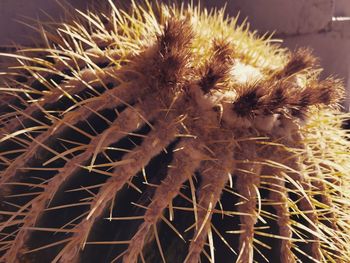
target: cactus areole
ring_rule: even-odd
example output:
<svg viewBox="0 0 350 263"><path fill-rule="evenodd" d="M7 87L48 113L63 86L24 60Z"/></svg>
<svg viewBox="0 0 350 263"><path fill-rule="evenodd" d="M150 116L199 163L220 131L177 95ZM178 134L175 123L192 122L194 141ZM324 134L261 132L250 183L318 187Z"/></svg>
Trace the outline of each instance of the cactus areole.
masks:
<svg viewBox="0 0 350 263"><path fill-rule="evenodd" d="M339 109L343 94L341 81L331 77L320 79L320 65L307 48L290 51L280 48L271 37L259 37L245 25L237 25L237 20L225 16L223 10L208 11L195 5L170 6L158 3L131 4L130 9L122 9L110 2L106 11L73 12L66 23L42 22L36 26L45 44L38 47L21 47L14 53L2 54L11 64L0 76L0 262L122 262L126 263L147 262L236 262L240 263L261 262L350 262L350 181L349 135L340 126L348 116Z"/></svg>

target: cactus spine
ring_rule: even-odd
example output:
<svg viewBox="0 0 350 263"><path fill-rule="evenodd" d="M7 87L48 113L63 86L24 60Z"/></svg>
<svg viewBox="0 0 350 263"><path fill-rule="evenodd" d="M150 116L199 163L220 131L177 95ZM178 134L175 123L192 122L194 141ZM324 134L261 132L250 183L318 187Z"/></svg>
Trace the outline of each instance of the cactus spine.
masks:
<svg viewBox="0 0 350 263"><path fill-rule="evenodd" d="M291 52L272 44L272 38L259 38L245 26L236 26L236 20L225 18L223 10L209 12L194 6L170 6L145 2L142 6L134 3L128 13L110 3L110 11L104 13L78 12L76 20L59 24L55 31L50 24L42 24L40 29L46 43L44 48L20 48L16 54L3 54L19 63L2 74L0 132L0 187L1 191L0 224L0 262L7 262L186 262L190 263L203 262L350 262L349 235L349 172L350 168L348 135L340 126L349 115L340 112L338 104L343 96L342 84L334 78L321 79L317 61L306 48Z"/></svg>

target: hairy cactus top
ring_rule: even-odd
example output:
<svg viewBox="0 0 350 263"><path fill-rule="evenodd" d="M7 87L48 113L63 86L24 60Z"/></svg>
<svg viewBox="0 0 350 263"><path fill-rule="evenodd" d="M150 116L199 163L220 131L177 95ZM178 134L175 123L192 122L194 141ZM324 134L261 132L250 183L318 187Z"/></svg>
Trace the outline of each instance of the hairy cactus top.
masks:
<svg viewBox="0 0 350 263"><path fill-rule="evenodd" d="M68 23L42 23L37 28L47 45L34 48L21 48L14 54L1 54L18 62L1 75L0 104L0 262L208 262L350 262L349 188L350 168L348 135L340 126L347 116L339 111L338 103L343 93L341 83L333 78L320 80L318 62L306 48L291 52L273 45L271 38L259 38L245 26L237 26L235 19L226 18L223 11L206 11L194 6L168 6L146 2L142 5L133 4L127 12L110 3L110 10L104 13L80 12Z"/></svg>

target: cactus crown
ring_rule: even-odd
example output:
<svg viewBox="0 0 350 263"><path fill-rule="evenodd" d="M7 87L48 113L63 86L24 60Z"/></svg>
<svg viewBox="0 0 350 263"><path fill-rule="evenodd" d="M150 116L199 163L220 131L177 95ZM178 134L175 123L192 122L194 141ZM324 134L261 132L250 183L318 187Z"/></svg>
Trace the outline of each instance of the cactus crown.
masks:
<svg viewBox="0 0 350 263"><path fill-rule="evenodd" d="M56 31L50 23L38 26L47 47L19 49L17 53L3 55L17 60L18 64L2 74L0 132L1 239L0 244L1 262L78 262L207 262L349 262L349 173L350 168L348 135L339 126L347 116L339 111L337 104L343 94L341 82L332 78L320 80L318 62L306 48L290 52L273 45L271 38L260 38L245 25L236 26L237 20L226 18L223 10L207 11L194 6L170 6L146 2L142 5L133 4L129 12L119 9L111 3L110 13L79 12L72 22L59 24Z"/></svg>

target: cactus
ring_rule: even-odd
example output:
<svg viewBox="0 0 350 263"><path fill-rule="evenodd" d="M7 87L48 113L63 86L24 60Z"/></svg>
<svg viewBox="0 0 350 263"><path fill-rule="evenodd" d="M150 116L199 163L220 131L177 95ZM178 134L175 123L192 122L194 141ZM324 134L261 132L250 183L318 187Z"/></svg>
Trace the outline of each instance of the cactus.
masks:
<svg viewBox="0 0 350 263"><path fill-rule="evenodd" d="M271 37L259 37L245 25L237 25L237 19L226 18L222 9L209 11L193 5L131 4L130 10L120 9L110 1L110 10L100 13L77 11L76 17L65 23L42 23L37 27L47 45L34 48L20 48L15 54L2 54L18 63L1 74L0 114L0 202L0 262L235 262L350 262L349 188L350 168L348 133L340 127L349 114L342 113L339 104L343 96L342 83L334 78L320 79L320 66L307 48L292 52L275 45Z"/></svg>

